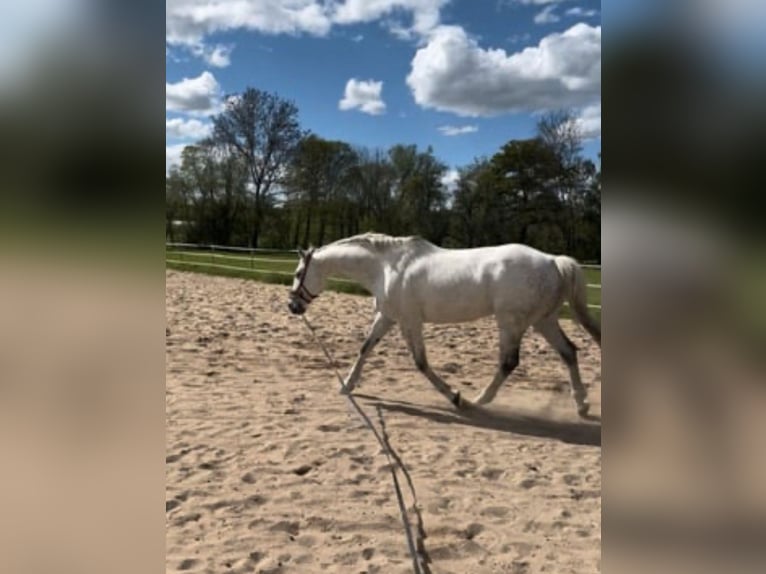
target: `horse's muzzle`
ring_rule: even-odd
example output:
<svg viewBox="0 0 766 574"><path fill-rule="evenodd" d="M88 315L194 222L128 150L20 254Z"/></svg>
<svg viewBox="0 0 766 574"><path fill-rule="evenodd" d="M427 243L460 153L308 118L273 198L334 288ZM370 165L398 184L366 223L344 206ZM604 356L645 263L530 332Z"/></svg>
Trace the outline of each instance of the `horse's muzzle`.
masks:
<svg viewBox="0 0 766 574"><path fill-rule="evenodd" d="M301 315L305 313L306 309L303 305L292 299L288 304L288 309L289 307L290 312L296 315Z"/></svg>

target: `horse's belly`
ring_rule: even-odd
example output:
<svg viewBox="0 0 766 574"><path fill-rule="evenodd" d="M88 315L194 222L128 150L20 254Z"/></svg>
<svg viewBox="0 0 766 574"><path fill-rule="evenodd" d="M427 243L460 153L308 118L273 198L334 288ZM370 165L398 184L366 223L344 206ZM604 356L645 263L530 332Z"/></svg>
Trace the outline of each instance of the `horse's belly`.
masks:
<svg viewBox="0 0 766 574"><path fill-rule="evenodd" d="M444 301L432 301L425 304L423 310L423 321L431 323L453 323L473 321L493 313L493 311L491 303L468 298L464 296L457 296Z"/></svg>

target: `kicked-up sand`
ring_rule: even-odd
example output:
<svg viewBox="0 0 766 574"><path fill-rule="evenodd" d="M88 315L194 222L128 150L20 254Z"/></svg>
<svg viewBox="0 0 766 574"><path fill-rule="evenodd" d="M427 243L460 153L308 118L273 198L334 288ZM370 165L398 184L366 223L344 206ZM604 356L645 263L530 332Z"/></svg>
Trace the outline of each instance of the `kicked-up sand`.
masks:
<svg viewBox="0 0 766 574"><path fill-rule="evenodd" d="M413 572L386 456L338 390L338 380L301 320L287 313L287 287L243 280L169 271L166 276L166 547L168 572L395 574ZM376 421L376 406L381 407L390 440L413 479L426 532L425 547L433 574L514 573L599 573L601 544L600 349L579 326L562 320L564 330L580 349L579 362L595 420L581 420L570 397L567 370L553 349L531 330L523 340L520 365L489 407L457 412L416 369L397 329L392 330L370 356L355 394L366 412ZM472 398L491 380L497 363L497 331L492 317L478 322L425 328L429 362L463 397ZM357 354L372 318L372 299L326 291L306 313L345 374ZM405 500L412 502L403 482Z"/></svg>

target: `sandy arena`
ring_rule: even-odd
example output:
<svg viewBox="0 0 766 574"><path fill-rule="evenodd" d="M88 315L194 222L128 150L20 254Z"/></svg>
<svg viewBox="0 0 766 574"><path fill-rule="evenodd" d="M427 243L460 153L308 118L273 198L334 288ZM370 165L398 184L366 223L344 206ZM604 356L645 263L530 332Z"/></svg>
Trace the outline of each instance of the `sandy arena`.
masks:
<svg viewBox="0 0 766 574"><path fill-rule="evenodd" d="M169 271L166 275L166 479L167 571L210 572L389 574L413 572L386 457L338 391L338 381L300 319L287 313L287 287L243 280ZM425 544L433 574L515 573L590 574L601 570L601 443L599 422L580 421L570 398L567 369L542 338L530 332L523 341L520 365L489 408L467 416L459 414L416 369L398 331L392 330L367 361L357 396L370 416L381 405L391 442L413 477L427 534ZM474 323L425 327L430 365L467 398L473 398L491 379L496 368L497 332L492 318ZM307 313L345 374L357 354L372 317L372 299L325 292ZM578 325L562 320L565 331L578 347L581 372L595 416L601 412L601 365L599 348Z"/></svg>

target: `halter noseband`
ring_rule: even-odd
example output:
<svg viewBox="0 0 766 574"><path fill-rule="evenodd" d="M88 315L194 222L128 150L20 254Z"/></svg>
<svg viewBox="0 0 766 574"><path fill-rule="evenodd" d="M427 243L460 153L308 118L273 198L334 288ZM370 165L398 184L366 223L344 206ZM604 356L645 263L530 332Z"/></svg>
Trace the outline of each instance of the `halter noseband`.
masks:
<svg viewBox="0 0 766 574"><path fill-rule="evenodd" d="M299 286L291 293L298 297L307 304L309 304L319 296L311 293L305 285L305 281L309 265L313 257L313 251L310 251L305 255L304 268L299 279Z"/></svg>

